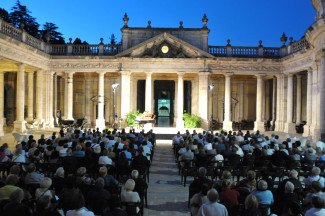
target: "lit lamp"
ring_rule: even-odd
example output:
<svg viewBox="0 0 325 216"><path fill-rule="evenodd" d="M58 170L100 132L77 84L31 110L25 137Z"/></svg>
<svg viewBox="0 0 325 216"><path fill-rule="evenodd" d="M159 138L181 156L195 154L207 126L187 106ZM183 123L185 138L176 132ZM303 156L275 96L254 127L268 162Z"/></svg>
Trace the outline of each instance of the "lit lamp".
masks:
<svg viewBox="0 0 325 216"><path fill-rule="evenodd" d="M112 85L113 91L113 105L114 103L113 110L113 117L114 127L115 125L115 121L117 116L116 113L116 90L119 86L119 84L114 81Z"/></svg>
<svg viewBox="0 0 325 216"><path fill-rule="evenodd" d="M210 118L211 116L211 122L210 126L211 134L213 134L213 91L212 91L214 87L214 84L212 83L208 86L208 90L211 91L211 96L212 100L211 98L212 104L212 110Z"/></svg>

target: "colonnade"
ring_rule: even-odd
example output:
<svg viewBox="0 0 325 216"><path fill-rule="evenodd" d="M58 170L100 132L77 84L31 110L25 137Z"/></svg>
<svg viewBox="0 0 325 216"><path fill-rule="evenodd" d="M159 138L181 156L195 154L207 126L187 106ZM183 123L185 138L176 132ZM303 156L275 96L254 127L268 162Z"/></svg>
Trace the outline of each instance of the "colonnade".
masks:
<svg viewBox="0 0 325 216"><path fill-rule="evenodd" d="M44 123L50 127L54 127L55 112L58 103L57 74L51 71L40 70L36 70L36 89L34 85L34 79L35 71L25 71L26 66L19 63L17 73L16 119L14 122L14 129L20 131L25 131L25 122L37 121L39 124ZM287 75L281 74L273 77L272 108L272 124L275 123L275 130L291 133L295 133L295 125L302 123L302 76L299 74L291 74ZM324 127L324 121L322 122L324 115L320 110L320 105L324 99L320 96L325 94L319 92L320 79L324 79L318 71L318 66L309 69L307 73L306 119L307 123L304 127L304 136L313 135L319 130ZM205 71L197 72L198 81L194 85L198 85L195 94L198 94L198 106L197 111L203 119L203 123L202 127L208 128L209 102L208 85L211 78L211 73ZM256 119L254 125L254 130L264 130L264 117L265 99L263 99L264 83L265 74L256 74ZM130 71L120 71L121 90L121 104L120 117L131 111L131 101L135 99L131 97L131 88L132 76ZM63 119L69 120L73 120L73 88L74 72L65 72L64 77L65 82L64 85L65 92L64 97L64 112ZM231 109L231 89L233 73L225 73L224 113L223 128L226 130L232 130ZM175 92L177 96L176 127L180 129L184 127L183 117L184 85L184 78L185 72L176 72L177 76L177 87ZM98 116L96 120L96 127L101 129L105 128L104 104L105 92L104 88L105 82L105 72L98 72ZM145 101L145 110L152 112L152 76L153 72L146 72ZM0 135L3 135L4 115L3 117L4 105L4 70L0 74L0 101ZM28 91L26 96L27 110L26 121L24 116L25 96L25 72L27 73L27 81ZM294 99L294 76L296 79L296 99ZM88 97L88 93L90 87L86 84L86 97ZM89 106L85 106L86 113L89 113ZM243 84L240 85L241 93L243 90ZM36 93L36 98L34 98L34 89ZM244 100L242 93L240 100ZM296 110L293 110L295 101ZM34 111L35 109L36 115L34 120ZM34 110L34 100L36 105Z"/></svg>

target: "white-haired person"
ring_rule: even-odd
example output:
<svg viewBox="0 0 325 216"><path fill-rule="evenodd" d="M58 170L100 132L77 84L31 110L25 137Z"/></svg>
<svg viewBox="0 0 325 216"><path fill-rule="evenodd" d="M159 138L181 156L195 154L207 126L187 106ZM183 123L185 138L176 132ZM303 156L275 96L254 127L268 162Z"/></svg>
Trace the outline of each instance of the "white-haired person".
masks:
<svg viewBox="0 0 325 216"><path fill-rule="evenodd" d="M50 190L50 188L52 184L52 180L50 178L46 177L44 177L40 182L40 188L37 188L35 192L35 199L37 200L44 196L48 196L52 199L53 199L55 195L54 191Z"/></svg>
<svg viewBox="0 0 325 216"><path fill-rule="evenodd" d="M66 179L64 178L65 174L64 168L62 167L58 167L56 171L52 180L53 180L53 187L55 191L56 194L59 195L60 195L61 191L66 185Z"/></svg>
<svg viewBox="0 0 325 216"><path fill-rule="evenodd" d="M280 195L279 196L279 202L278 210L279 208L279 213L281 212L284 216L284 214L287 215L289 214L289 209L290 205L294 202L299 202L298 194L296 193L294 193L295 187L293 183L289 181L288 180L285 184L284 189L284 193Z"/></svg>
<svg viewBox="0 0 325 216"><path fill-rule="evenodd" d="M268 186L267 182L263 180L258 181L257 190L251 193L252 194L257 198L259 205L273 205L274 201L273 195L271 191L266 189L268 188ZM270 208L267 209L268 214L270 214Z"/></svg>
<svg viewBox="0 0 325 216"><path fill-rule="evenodd" d="M148 184L146 182L143 178L139 178L139 174L138 170L133 170L132 169L131 176L135 183L134 191L138 193L141 199L143 200L145 194L144 193L147 188L148 188Z"/></svg>
<svg viewBox="0 0 325 216"><path fill-rule="evenodd" d="M216 189L210 189L207 194L207 197L209 201L209 203L205 204L202 205L199 210L197 216L213 216L217 215L220 216L228 216L228 212L225 206L219 203L218 204L219 195Z"/></svg>
<svg viewBox="0 0 325 216"><path fill-rule="evenodd" d="M311 184L313 181L317 181L321 184L322 188L324 188L325 182L325 181L324 177L321 177L320 174L321 171L319 167L313 167L311 171L310 176L307 178L303 179L304 184L307 186L311 186Z"/></svg>
<svg viewBox="0 0 325 216"><path fill-rule="evenodd" d="M133 191L135 186L135 181L132 179L128 179L124 185L125 191L121 192L121 201L124 202L131 202L135 203L137 202L141 202L141 200L138 193ZM140 210L137 206L137 212L141 211Z"/></svg>

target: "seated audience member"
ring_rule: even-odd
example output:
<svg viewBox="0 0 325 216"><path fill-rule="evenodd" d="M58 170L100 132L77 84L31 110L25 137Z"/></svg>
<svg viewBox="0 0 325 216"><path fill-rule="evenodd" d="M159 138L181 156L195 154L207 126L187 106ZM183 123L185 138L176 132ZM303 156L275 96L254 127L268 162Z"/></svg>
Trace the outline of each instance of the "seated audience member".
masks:
<svg viewBox="0 0 325 216"><path fill-rule="evenodd" d="M215 163L213 163L215 167L217 167L221 165L222 165L222 163L224 160L224 158L222 154L221 155L221 151L218 147L216 150L216 155L213 157L212 157L211 161L213 162Z"/></svg>
<svg viewBox="0 0 325 216"><path fill-rule="evenodd" d="M313 206L312 208L306 211L305 216L321 216L325 215L325 204L324 199L321 198L317 196L313 196L311 201Z"/></svg>
<svg viewBox="0 0 325 216"><path fill-rule="evenodd" d="M24 193L22 189L18 188L10 194L10 198L9 203L5 205L3 209L2 216L30 216L32 215L30 209L26 206L22 204L22 201L24 197Z"/></svg>
<svg viewBox="0 0 325 216"><path fill-rule="evenodd" d="M125 210L121 209L121 204L120 197L117 195L112 195L110 201L108 202L109 210L106 210L103 215L104 216L128 216Z"/></svg>
<svg viewBox="0 0 325 216"><path fill-rule="evenodd" d="M82 146L81 145L77 145L75 149L76 149L73 153L74 156L78 158L80 158L85 157L85 153L86 152L82 151Z"/></svg>
<svg viewBox="0 0 325 216"><path fill-rule="evenodd" d="M87 204L89 209L93 211L95 215L102 215L107 204L111 196L109 192L108 191L104 189L105 183L103 178L98 178L95 182L95 188L90 190L88 193L87 198Z"/></svg>
<svg viewBox="0 0 325 216"><path fill-rule="evenodd" d="M285 185L289 180L292 184L293 183L295 189L302 188L302 184L301 183L298 179L297 176L298 178L298 172L294 169L290 171L288 177L290 177L286 179L282 182L283 183L279 185L279 189L278 190L280 193L284 191L285 187Z"/></svg>
<svg viewBox="0 0 325 216"><path fill-rule="evenodd" d="M63 167L58 167L60 168L57 168L55 175L54 173L53 182L53 187L55 191L55 194L60 195L61 191L66 185L66 179L64 178L65 174Z"/></svg>
<svg viewBox="0 0 325 216"><path fill-rule="evenodd" d="M37 188L35 192L35 196L36 200L37 200L44 196L49 196L51 200L52 199L54 198L54 192L51 190L48 189L50 188L52 184L52 180L50 178L47 177L43 178L40 182L40 188Z"/></svg>
<svg viewBox="0 0 325 216"><path fill-rule="evenodd" d="M259 204L257 199L255 195L250 194L246 197L245 202L245 208L242 214L240 215L245 216L263 216L258 208Z"/></svg>
<svg viewBox="0 0 325 216"><path fill-rule="evenodd" d="M113 162L111 158L109 158L108 153L109 152L105 149L102 154L103 155L99 157L98 162L99 165L113 165Z"/></svg>
<svg viewBox="0 0 325 216"><path fill-rule="evenodd" d="M110 191L116 186L118 186L119 182L112 176L106 173L108 172L108 171L106 167L100 167L99 170L99 176L104 179L104 187L108 189Z"/></svg>
<svg viewBox="0 0 325 216"><path fill-rule="evenodd" d="M222 184L224 180L226 180L230 182L232 187L233 185L234 187L234 183L232 179L232 176L230 172L231 171L225 170L222 173L221 178L214 183L213 188L214 188L220 193L222 190Z"/></svg>
<svg viewBox="0 0 325 216"><path fill-rule="evenodd" d="M239 204L239 200L238 202L240 196L239 192L234 189L231 189L231 182L226 180L224 180L222 184L223 189L222 190L219 196L220 203L226 206L228 210L228 212L230 212L232 208L237 208Z"/></svg>
<svg viewBox="0 0 325 216"><path fill-rule="evenodd" d="M11 162L11 160L5 153L5 149L2 145L0 148L0 162Z"/></svg>
<svg viewBox="0 0 325 216"><path fill-rule="evenodd" d="M184 161L189 161L193 160L194 158L194 154L191 150L189 145L186 146L186 150L180 157L180 161L182 161L184 162L181 162L181 166L184 166L185 165Z"/></svg>
<svg viewBox="0 0 325 216"><path fill-rule="evenodd" d="M28 173L25 177L24 182L25 180L25 184L40 184L40 181L44 178L44 174L36 172L36 168L35 164L31 163L32 164L29 164L27 169Z"/></svg>
<svg viewBox="0 0 325 216"><path fill-rule="evenodd" d="M253 195L257 198L259 205L273 205L274 201L272 192L269 190L267 190L267 188L268 186L266 181L262 180L261 179L258 183L258 186L256 191L252 192ZM268 210L268 213L270 213L270 207Z"/></svg>
<svg viewBox="0 0 325 216"><path fill-rule="evenodd" d="M189 187L192 192L192 195L196 193L200 192L201 188L203 184L207 184L211 189L212 185L212 181L206 177L207 171L205 167L200 167L198 173L198 178L196 179L191 183Z"/></svg>
<svg viewBox="0 0 325 216"><path fill-rule="evenodd" d="M147 157L142 154L143 150L142 146L141 148L140 146L138 150L139 151L139 155L135 156L131 163L131 169L139 170L137 171L141 174L139 175L144 175L147 170L147 169L150 165L150 161L147 158Z"/></svg>
<svg viewBox="0 0 325 216"><path fill-rule="evenodd" d="M178 131L177 135L174 136L172 140L172 144L174 145L178 145L180 142L180 141L182 138L179 131Z"/></svg>
<svg viewBox="0 0 325 216"><path fill-rule="evenodd" d="M141 202L141 200L138 193L137 192L133 192L135 185L135 181L132 179L128 179L125 184L124 189L125 187L125 191L121 192L121 201L124 202ZM141 211L140 210L137 206L137 212Z"/></svg>
<svg viewBox="0 0 325 216"><path fill-rule="evenodd" d="M278 207L279 213L285 214L289 214L289 206L290 206L292 202L299 202L298 195L297 193L294 193L294 185L292 182L288 181L285 184L285 190L283 195L279 196L279 200L278 201L279 205Z"/></svg>
<svg viewBox="0 0 325 216"><path fill-rule="evenodd" d="M321 171L319 167L313 167L310 174L310 177L303 179L303 181L306 186L310 186L313 181L318 181L321 185L323 189L324 187L325 181L324 177L321 177L320 174Z"/></svg>
<svg viewBox="0 0 325 216"><path fill-rule="evenodd" d="M311 187L312 193L307 194L307 195L304 200L303 203L304 205L308 205L311 204L311 199L316 196L322 198L324 201L325 203L325 194L323 191L322 193L322 188L321 183L317 181L313 181L311 184Z"/></svg>
<svg viewBox="0 0 325 216"><path fill-rule="evenodd" d="M25 150L24 152L21 145L17 145L15 151L14 149L13 154L12 161L10 162L21 163L26 163Z"/></svg>
<svg viewBox="0 0 325 216"><path fill-rule="evenodd" d="M143 178L139 178L139 174L138 170L133 170L132 169L131 176L135 183L135 186L133 191L138 193L142 201L144 198L145 193L144 195L144 193L147 188L148 188L148 184L146 182Z"/></svg>
<svg viewBox="0 0 325 216"><path fill-rule="evenodd" d="M72 195L71 205L72 203L72 209L68 210L66 214L66 216L95 216L95 214L91 211L88 210L85 206L85 202L84 197L81 193L77 193L76 195L75 193L73 197Z"/></svg>
<svg viewBox="0 0 325 216"><path fill-rule="evenodd" d="M203 184L201 187L201 191L193 195L193 196L190 200L190 210L192 215L197 215L198 212L200 208L203 204L207 204L209 201L207 197L207 193L210 188L207 184Z"/></svg>
<svg viewBox="0 0 325 216"><path fill-rule="evenodd" d="M87 169L84 167L80 167L80 169L79 167L77 171L76 184L77 186L88 185L92 185L94 181L93 178L87 176Z"/></svg>
<svg viewBox="0 0 325 216"><path fill-rule="evenodd" d="M239 182L237 183L236 187L241 187L248 188L248 189L250 192L254 190L255 190L256 186L256 175L255 171L251 170L250 169L247 173L247 177Z"/></svg>
<svg viewBox="0 0 325 216"><path fill-rule="evenodd" d="M34 214L34 216L61 216L61 215L56 208L56 206L52 204L50 196L46 196L48 195L44 196L43 196L38 199L36 205L36 210Z"/></svg>
<svg viewBox="0 0 325 216"><path fill-rule="evenodd" d="M62 160L62 164L65 171L65 175L67 176L69 174L75 174L76 170L77 170L78 164L79 163L77 158L73 155L72 150L70 147L67 151L67 156L63 157Z"/></svg>
<svg viewBox="0 0 325 216"><path fill-rule="evenodd" d="M221 216L228 216L228 212L225 206L217 202L219 197L218 192L214 189L210 189L207 194L207 197L209 201L209 203L205 204L202 205L199 210L197 216L212 216L216 215Z"/></svg>
<svg viewBox="0 0 325 216"><path fill-rule="evenodd" d="M10 194L14 191L21 188L15 186L18 182L18 177L16 175L12 174L11 174L9 175L8 175L5 182L5 186L1 187L0 190L0 201L7 200L9 200L10 196Z"/></svg>

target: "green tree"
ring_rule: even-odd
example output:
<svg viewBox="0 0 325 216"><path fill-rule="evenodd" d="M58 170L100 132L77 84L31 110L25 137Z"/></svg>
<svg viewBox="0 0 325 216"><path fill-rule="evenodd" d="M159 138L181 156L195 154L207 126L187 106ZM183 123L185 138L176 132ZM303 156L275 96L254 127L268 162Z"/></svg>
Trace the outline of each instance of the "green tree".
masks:
<svg viewBox="0 0 325 216"><path fill-rule="evenodd" d="M31 13L27 8L27 7L21 4L19 0L17 0L17 1L14 7L12 7L12 11L13 10L9 15L10 20L10 24L11 24L18 28L23 24L23 29L31 35L35 37L39 38L39 32L38 27L39 29L39 24L37 23L36 18L35 18L30 15Z"/></svg>
<svg viewBox="0 0 325 216"><path fill-rule="evenodd" d="M114 34L112 34L110 38L110 41L111 45L115 45L116 43L116 38Z"/></svg>
<svg viewBox="0 0 325 216"><path fill-rule="evenodd" d="M51 35L50 36L50 41L48 41L52 44L65 44L64 38L62 37L62 33L61 33L57 31L58 27L53 23L49 22L47 22L43 25L43 29L41 31L42 37L43 40L47 41L46 38L47 34Z"/></svg>
<svg viewBox="0 0 325 216"><path fill-rule="evenodd" d="M8 11L4 10L6 9L0 8L0 17L5 21L9 23L10 22L9 15Z"/></svg>

